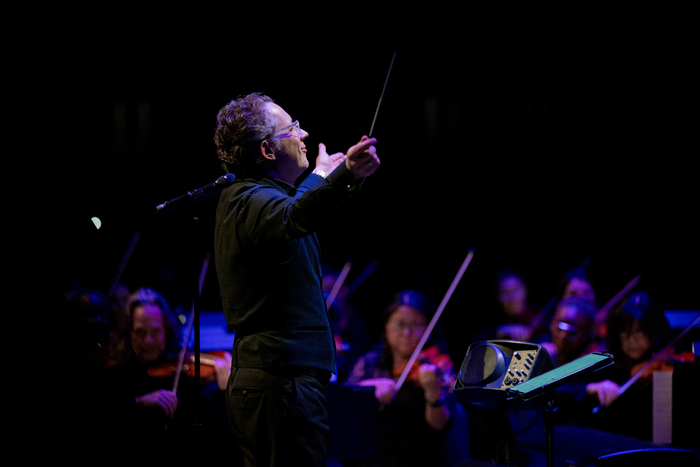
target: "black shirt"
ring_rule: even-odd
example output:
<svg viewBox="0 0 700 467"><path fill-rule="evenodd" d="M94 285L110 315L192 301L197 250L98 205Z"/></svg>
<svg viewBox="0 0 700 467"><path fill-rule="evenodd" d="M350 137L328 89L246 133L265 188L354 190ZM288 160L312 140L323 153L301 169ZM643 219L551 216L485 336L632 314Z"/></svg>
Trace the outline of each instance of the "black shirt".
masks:
<svg viewBox="0 0 700 467"><path fill-rule="evenodd" d="M236 330L232 354L234 366L251 368L310 367L335 372L335 345L321 285L320 249L315 231L332 219L355 188L355 181L343 163L326 179L311 173L297 188L283 181L269 178L239 180L222 191L218 207L215 235L215 263L221 289L223 308L228 324Z"/></svg>

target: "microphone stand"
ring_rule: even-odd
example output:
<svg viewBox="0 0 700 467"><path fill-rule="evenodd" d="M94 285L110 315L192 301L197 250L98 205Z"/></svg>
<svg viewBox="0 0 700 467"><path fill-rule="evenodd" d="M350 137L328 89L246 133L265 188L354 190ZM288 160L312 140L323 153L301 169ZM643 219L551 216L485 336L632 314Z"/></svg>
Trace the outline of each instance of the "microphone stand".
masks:
<svg viewBox="0 0 700 467"><path fill-rule="evenodd" d="M217 193L222 189L234 182L236 178L233 174L225 174L213 182L198 189L184 194L163 203L157 206L156 209L158 213L172 211L187 205L191 205L200 202L210 195Z"/></svg>
<svg viewBox="0 0 700 467"><path fill-rule="evenodd" d="M193 345L194 349L194 377L195 393L193 431L193 461L198 464L198 448L201 435L201 428L199 409L201 394L200 380L201 376L200 327L200 296L209 256L208 254L202 269L192 282L193 286L193 305L191 313L191 322L194 339ZM162 214L169 213L184 207L190 207L201 202L206 198L221 191L225 187L233 183L236 178L233 174L226 174L209 184L199 189L189 192L165 202L156 207L157 213ZM200 245L200 224L199 219L196 215L191 218L194 222L192 241L194 246L193 269L197 271L198 260L201 256ZM186 351L190 336L188 332L183 343L183 350Z"/></svg>

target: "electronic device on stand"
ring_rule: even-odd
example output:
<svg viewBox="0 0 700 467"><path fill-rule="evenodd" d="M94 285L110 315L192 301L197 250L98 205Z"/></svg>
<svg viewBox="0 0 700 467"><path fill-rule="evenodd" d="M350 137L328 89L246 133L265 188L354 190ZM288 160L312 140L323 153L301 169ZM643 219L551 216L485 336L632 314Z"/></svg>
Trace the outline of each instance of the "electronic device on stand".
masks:
<svg viewBox="0 0 700 467"><path fill-rule="evenodd" d="M554 368L550 356L544 347L534 343L503 340L493 340L474 343L469 347L454 386L454 393L459 401L469 410L470 407L488 414L495 424L491 428L496 434L495 458L490 459L509 466L515 446L509 442L512 438L507 414L507 410L544 410L546 435L547 466L553 466L554 459L552 414L557 408L555 389L570 381L603 368L613 363L613 356L604 352L595 352L581 357L558 368Z"/></svg>

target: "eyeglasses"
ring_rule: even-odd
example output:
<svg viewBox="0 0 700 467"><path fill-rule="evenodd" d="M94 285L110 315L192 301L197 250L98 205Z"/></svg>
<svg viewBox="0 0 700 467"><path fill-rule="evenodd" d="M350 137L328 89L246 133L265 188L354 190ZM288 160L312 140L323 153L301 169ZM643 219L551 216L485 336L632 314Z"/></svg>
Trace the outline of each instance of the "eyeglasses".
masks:
<svg viewBox="0 0 700 467"><path fill-rule="evenodd" d="M388 323L390 328L395 331L402 331L407 329L413 334L422 334L426 327L426 324L423 323L407 322L400 320L395 321L391 321Z"/></svg>
<svg viewBox="0 0 700 467"><path fill-rule="evenodd" d="M292 124L284 127L276 131L272 135L273 137L282 138L291 137L291 136L300 138L304 135L305 131L300 128L299 121L295 120Z"/></svg>
<svg viewBox="0 0 700 467"><path fill-rule="evenodd" d="M572 324L561 321L559 321L556 326L559 329L568 332L572 333L576 333L578 330L577 326Z"/></svg>

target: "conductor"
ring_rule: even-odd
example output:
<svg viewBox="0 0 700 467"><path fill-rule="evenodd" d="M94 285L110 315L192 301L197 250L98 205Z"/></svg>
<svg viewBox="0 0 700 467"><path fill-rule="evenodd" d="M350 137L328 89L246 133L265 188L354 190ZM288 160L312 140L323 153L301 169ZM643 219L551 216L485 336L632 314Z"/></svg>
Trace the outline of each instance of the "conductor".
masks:
<svg viewBox="0 0 700 467"><path fill-rule="evenodd" d="M309 166L305 141L309 135L286 111L265 94L253 93L230 102L218 112L215 139L218 157L226 171L235 175L238 180L222 191L217 211L215 234L215 263L221 291L223 308L228 323L236 331L232 352L232 367L227 389L227 411L234 435L244 455L246 465L325 466L330 438L325 389L335 369L334 339L321 285L320 248L315 232L330 221L350 197L361 188L364 178L374 173L380 163L375 147L376 139L364 136L345 153L328 154L324 145L319 143L315 169L297 184L297 180Z"/></svg>

